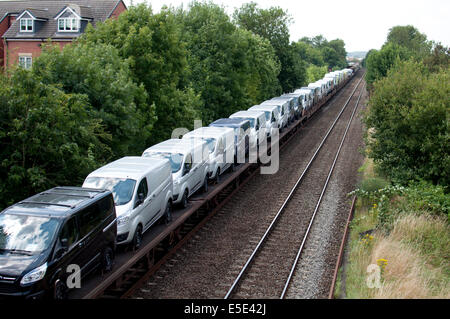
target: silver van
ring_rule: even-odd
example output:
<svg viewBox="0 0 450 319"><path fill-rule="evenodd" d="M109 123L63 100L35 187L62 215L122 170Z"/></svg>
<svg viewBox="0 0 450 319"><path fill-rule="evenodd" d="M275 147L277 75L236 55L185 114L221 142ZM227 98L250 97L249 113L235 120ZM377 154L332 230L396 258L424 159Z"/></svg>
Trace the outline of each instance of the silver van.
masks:
<svg viewBox="0 0 450 319"><path fill-rule="evenodd" d="M173 186L171 171L171 165L167 159L161 159L145 158L134 156L119 159L100 168L89 174L83 183L83 187L97 189L107 189L112 192L114 199L117 218L117 244L124 244L131 243L134 249L140 248L142 242L143 233L148 229L161 217L165 216L166 222L170 222L171 218Z"/></svg>
<svg viewBox="0 0 450 319"><path fill-rule="evenodd" d="M202 188L204 192L208 192L208 152L206 142L196 139L192 140L184 139L170 139L150 147L142 153L142 157L166 159L170 160L173 183L173 204L181 204L182 207L187 207L189 197Z"/></svg>
<svg viewBox="0 0 450 319"><path fill-rule="evenodd" d="M282 124L282 121L279 115L278 111L278 107L274 105L254 105L247 110L252 111L262 111L265 113L266 121L266 127L267 137L271 137L274 133L274 130L280 128Z"/></svg>
<svg viewBox="0 0 450 319"><path fill-rule="evenodd" d="M267 135L266 130L266 120L264 111L250 110L246 111L239 111L231 115L230 114L230 118L237 118L246 119L250 120L250 148L251 148L256 150L259 144L265 139Z"/></svg>
<svg viewBox="0 0 450 319"><path fill-rule="evenodd" d="M224 127L201 127L184 135L182 139L192 139L199 138L206 142L209 153L209 164L208 174L209 178L219 182L220 176L221 174L234 165L235 150L234 141L234 131L232 128Z"/></svg>

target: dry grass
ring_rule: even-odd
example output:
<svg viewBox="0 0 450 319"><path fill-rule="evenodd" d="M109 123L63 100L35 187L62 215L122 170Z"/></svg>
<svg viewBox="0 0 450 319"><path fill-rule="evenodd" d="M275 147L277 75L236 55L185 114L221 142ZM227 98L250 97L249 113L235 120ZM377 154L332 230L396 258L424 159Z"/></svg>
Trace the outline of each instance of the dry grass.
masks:
<svg viewBox="0 0 450 319"><path fill-rule="evenodd" d="M373 298L388 298L386 299L399 298L405 299L412 298L450 298L450 284L446 273L449 262L444 260L439 266L433 266L426 252L421 251L420 243L427 243L424 238L432 234L443 234L448 233L448 226L445 221L425 216L407 215L398 219L395 224L393 230L389 236L379 238L375 241L369 263L377 264L377 260L382 258L387 260L387 264L382 274L382 282L380 288L375 288L372 295ZM440 239L448 243L448 235L447 238L433 238L438 240Z"/></svg>

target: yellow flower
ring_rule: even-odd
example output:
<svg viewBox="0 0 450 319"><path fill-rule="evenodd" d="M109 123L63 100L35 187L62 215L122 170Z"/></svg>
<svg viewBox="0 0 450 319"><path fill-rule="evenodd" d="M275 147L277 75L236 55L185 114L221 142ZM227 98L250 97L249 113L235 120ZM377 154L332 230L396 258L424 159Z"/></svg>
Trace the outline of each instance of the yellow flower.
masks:
<svg viewBox="0 0 450 319"><path fill-rule="evenodd" d="M382 269L383 270L384 270L388 263L388 260L387 260L383 258L379 258L381 259L377 259L377 265L381 267Z"/></svg>

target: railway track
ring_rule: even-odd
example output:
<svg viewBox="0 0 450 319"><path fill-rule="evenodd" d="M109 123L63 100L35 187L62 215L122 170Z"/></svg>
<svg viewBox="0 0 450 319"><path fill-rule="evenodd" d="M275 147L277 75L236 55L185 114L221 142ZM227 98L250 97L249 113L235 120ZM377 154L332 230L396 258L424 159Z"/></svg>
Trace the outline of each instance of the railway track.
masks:
<svg viewBox="0 0 450 319"><path fill-rule="evenodd" d="M318 143L319 138L323 139L327 128L336 115L336 109L344 103L355 88L354 82L361 78L361 73L346 86L341 89L323 108L320 115L313 118L304 126L290 137L293 141L282 144L287 150L280 153L280 172L273 176L255 175L245 188L237 190L231 199L211 216L210 220L198 230L184 246L180 249L150 278L143 283L142 287L130 295L131 298L223 298L232 281L237 268L242 266L255 245L274 214L283 203L283 199L287 196L290 188L295 182L307 163ZM266 293L255 297L267 297ZM346 112L341 116L348 116Z"/></svg>
<svg viewBox="0 0 450 319"><path fill-rule="evenodd" d="M360 86L361 78L321 142L297 181L292 188L272 221L259 241L226 294L224 299L233 298L284 298L310 230L324 194L349 128L360 99L364 86ZM329 163L329 158L334 158L329 169L325 171L323 163ZM359 96L355 102L355 94L359 87ZM347 124L343 132L342 127L342 123ZM353 104L353 110L347 107Z"/></svg>

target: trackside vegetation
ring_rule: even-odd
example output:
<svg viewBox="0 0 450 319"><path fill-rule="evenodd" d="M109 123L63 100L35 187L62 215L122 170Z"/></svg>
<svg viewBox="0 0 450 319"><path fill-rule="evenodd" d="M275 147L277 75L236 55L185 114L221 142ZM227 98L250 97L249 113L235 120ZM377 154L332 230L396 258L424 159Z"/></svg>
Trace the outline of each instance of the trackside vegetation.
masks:
<svg viewBox="0 0 450 319"><path fill-rule="evenodd" d="M323 76L329 69L346 67L344 42L338 39L330 41L321 36L289 43L289 26L292 20L288 12L278 7L262 9L255 3L245 4L229 16L221 6L208 2L193 1L187 8L165 7L157 14L146 4L131 6L116 19L110 19L93 27L89 25L82 36L62 50L49 42L43 45L42 55L34 60L30 70L13 67L0 73L0 210L35 193L60 185L79 185L90 172L103 165L126 155L140 155L147 147L171 137L172 130L179 127L193 128L195 119L202 120L204 125L277 95L300 87Z"/></svg>
<svg viewBox="0 0 450 319"><path fill-rule="evenodd" d="M450 51L439 44L433 43L412 26L396 26L390 30L386 42L380 51L371 50L366 58L367 80L370 85L370 97L364 120L367 128L366 138L366 160L360 170L361 181L357 189L349 195L358 195L357 206L351 229L347 251L347 261L340 277L339 289L335 291L335 296L350 298L450 298L450 179L449 103L450 89Z"/></svg>

